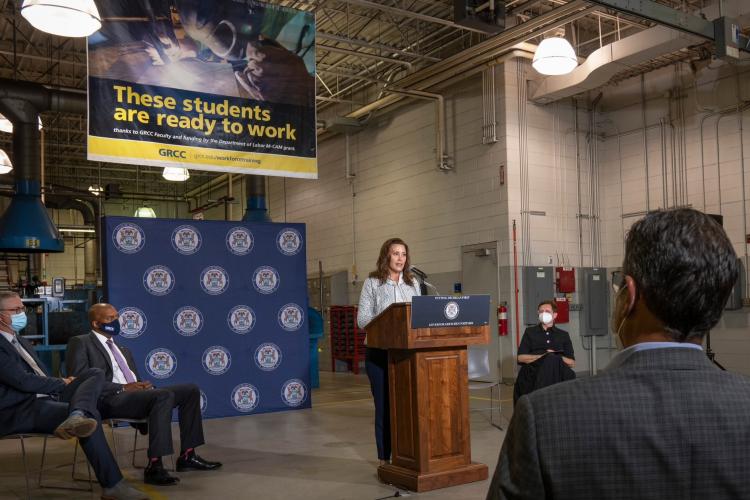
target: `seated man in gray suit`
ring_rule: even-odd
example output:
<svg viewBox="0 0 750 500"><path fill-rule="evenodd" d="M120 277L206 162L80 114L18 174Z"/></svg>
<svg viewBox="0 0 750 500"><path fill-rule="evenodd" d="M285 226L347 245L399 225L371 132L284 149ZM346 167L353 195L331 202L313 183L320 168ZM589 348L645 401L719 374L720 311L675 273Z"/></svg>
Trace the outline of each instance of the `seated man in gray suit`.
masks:
<svg viewBox="0 0 750 500"><path fill-rule="evenodd" d="M613 274L614 299L612 325L623 348L601 375L562 383L519 398L487 497L491 499L683 499L690 498L735 499L750 496L750 378L720 370L707 357L701 347L704 336L717 323L738 276L738 262L732 244L721 226L707 215L689 208L651 212L628 232L622 272Z"/></svg>

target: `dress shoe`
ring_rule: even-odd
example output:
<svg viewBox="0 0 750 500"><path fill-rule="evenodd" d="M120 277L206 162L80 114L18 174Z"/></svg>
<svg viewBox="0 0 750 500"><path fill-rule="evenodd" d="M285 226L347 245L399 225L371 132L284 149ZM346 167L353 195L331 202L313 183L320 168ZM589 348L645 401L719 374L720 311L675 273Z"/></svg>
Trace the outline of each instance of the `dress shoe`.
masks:
<svg viewBox="0 0 750 500"><path fill-rule="evenodd" d="M162 486L175 484L179 482L179 478L170 475L163 466L161 460L154 461L149 464L144 471L144 483L149 484Z"/></svg>
<svg viewBox="0 0 750 500"><path fill-rule="evenodd" d="M84 438L89 436L95 432L98 424L97 420L79 415L71 415L56 428L53 433L57 437L63 439L70 439L74 437L79 438Z"/></svg>
<svg viewBox="0 0 750 500"><path fill-rule="evenodd" d="M102 500L149 500L149 496L127 484L126 480L122 480L113 487L103 489L101 497Z"/></svg>
<svg viewBox="0 0 750 500"><path fill-rule="evenodd" d="M193 452L190 452L186 455L181 455L176 462L176 470L179 472L199 470L205 471L217 469L221 467L223 463L207 461Z"/></svg>

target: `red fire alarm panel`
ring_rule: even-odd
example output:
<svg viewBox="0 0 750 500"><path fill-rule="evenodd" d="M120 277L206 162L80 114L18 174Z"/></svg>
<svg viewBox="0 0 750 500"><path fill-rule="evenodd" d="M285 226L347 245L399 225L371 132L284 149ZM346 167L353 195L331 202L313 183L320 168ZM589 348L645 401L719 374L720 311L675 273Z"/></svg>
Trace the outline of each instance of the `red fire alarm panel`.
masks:
<svg viewBox="0 0 750 500"><path fill-rule="evenodd" d="M557 307L557 317L555 323L561 324L569 322L569 303L567 298L560 298L558 297L554 299Z"/></svg>
<svg viewBox="0 0 750 500"><path fill-rule="evenodd" d="M573 267L556 267L556 287L558 293L574 293L576 288L575 277L575 272Z"/></svg>

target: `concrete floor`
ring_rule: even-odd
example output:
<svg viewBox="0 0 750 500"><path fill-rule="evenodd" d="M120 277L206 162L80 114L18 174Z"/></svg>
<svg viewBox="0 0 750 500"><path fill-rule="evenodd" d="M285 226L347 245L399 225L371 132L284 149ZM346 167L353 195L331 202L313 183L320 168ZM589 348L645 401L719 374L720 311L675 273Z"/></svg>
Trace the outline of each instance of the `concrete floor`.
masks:
<svg viewBox="0 0 750 500"><path fill-rule="evenodd" d="M398 489L378 482L376 474L377 459L373 430L373 406L366 377L362 375L321 372L321 388L313 391L313 409L210 420L204 422L207 444L197 451L206 458L225 462L220 471L182 473L180 485L169 487L148 487L142 484L142 470L131 467L128 451L132 445L133 430L124 428L116 429L118 460L127 479L156 499L202 499L225 498L335 500L365 499L372 500L392 497ZM489 412L471 412L472 459L488 465L491 478L505 433L490 425ZM25 498L26 493L20 447L18 440L1 440L0 445L0 499ZM70 478L73 443L50 439L48 445L45 483L63 483ZM490 480L420 494L401 491L401 495L429 499L484 499ZM31 498L72 499L99 498L99 488L95 485L94 493L56 489L32 489ZM495 422L506 428L512 411L512 387L502 386L502 416L495 415ZM42 438L26 441L30 468L39 468ZM476 408L489 406L489 391L473 391L471 395L471 407ZM145 459L145 450L138 450L137 464L142 465ZM138 449L146 447L146 439L141 437ZM80 462L79 471L85 472L84 462ZM176 423L172 431L177 435Z"/></svg>

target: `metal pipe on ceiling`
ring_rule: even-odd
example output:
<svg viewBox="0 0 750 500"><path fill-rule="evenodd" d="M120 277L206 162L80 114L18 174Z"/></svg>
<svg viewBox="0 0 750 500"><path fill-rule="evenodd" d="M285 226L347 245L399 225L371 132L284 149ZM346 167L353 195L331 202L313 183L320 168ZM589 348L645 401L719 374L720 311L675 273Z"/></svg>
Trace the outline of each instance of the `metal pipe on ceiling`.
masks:
<svg viewBox="0 0 750 500"><path fill-rule="evenodd" d="M396 64L404 66L409 70L413 69L413 66L410 62L392 58L384 57L373 54L346 49L319 44L316 44L316 50L320 50L354 56L377 60L390 64Z"/></svg>
<svg viewBox="0 0 750 500"><path fill-rule="evenodd" d="M396 82L399 87L415 90L425 90L458 75L464 74L473 68L481 67L511 50L528 48L536 46L519 42L533 37L533 33L542 28L551 29L565 24L596 11L599 7L589 7L584 0L574 0L569 3L507 30L488 40L448 58L434 65L407 76ZM403 99L404 96L388 95L346 115L351 118L360 118L375 110L383 108Z"/></svg>
<svg viewBox="0 0 750 500"><path fill-rule="evenodd" d="M451 27L457 29L471 31L487 35L486 31L458 24L452 21L406 10L372 2L365 0L341 0L347 3L386 12L399 16L410 18Z"/></svg>

